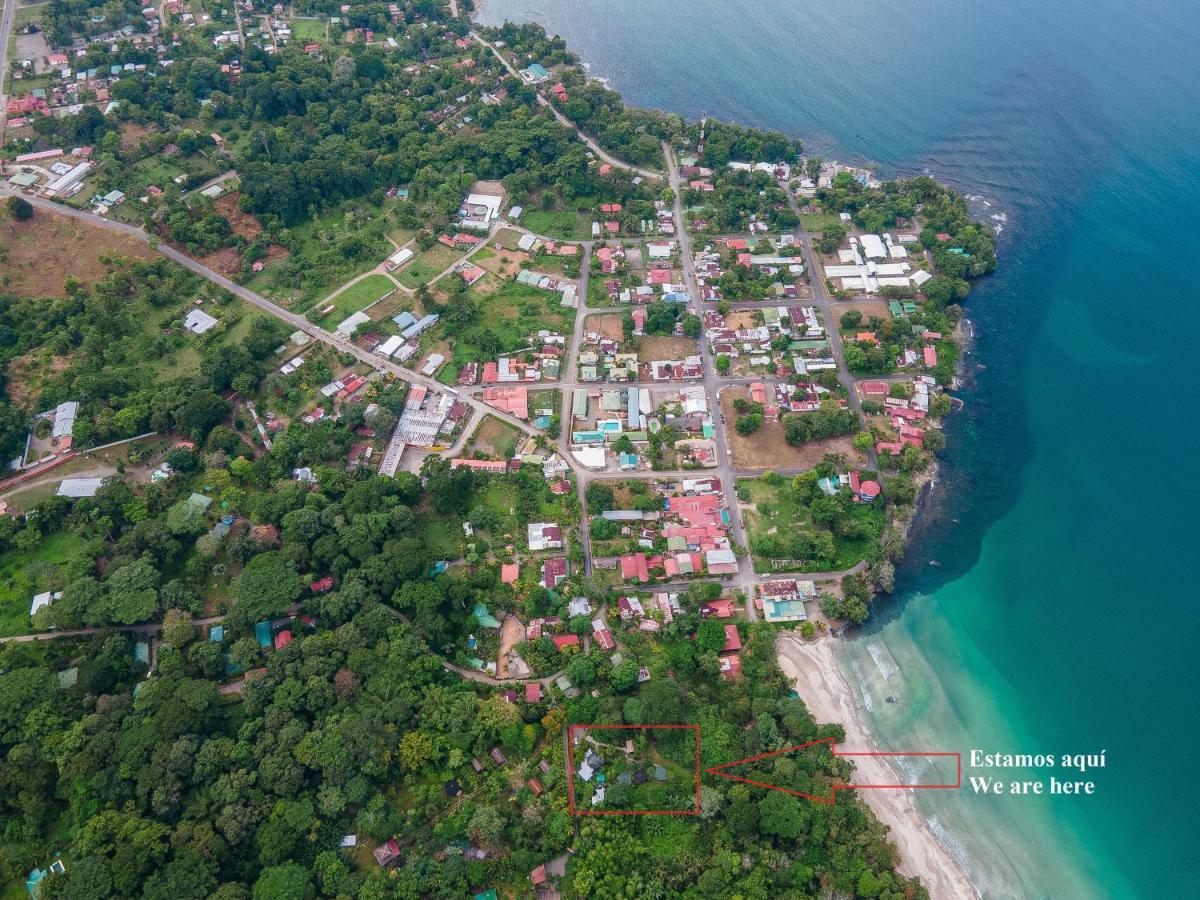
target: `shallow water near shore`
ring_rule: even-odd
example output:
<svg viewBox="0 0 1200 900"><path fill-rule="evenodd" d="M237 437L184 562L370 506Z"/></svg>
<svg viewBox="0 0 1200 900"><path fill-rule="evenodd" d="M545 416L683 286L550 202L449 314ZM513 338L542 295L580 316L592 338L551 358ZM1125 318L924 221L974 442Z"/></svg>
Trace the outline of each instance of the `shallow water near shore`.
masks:
<svg viewBox="0 0 1200 900"><path fill-rule="evenodd" d="M926 171L994 203L987 215L1006 215L999 273L977 286L968 304L978 340L967 363L966 407L949 423L947 458L892 598L863 633L847 641L840 655L879 742L894 749L1107 754L1093 797L982 797L964 792L919 791L921 805L988 897L1195 897L1200 881L1190 858L1200 839L1200 787L1168 773L1189 773L1200 727L1195 642L1200 616L1193 587L1198 489L1189 459L1200 435L1192 362L1200 330L1194 306L1200 160L1200 5L1162 1L925 0L919 3L805 0L783 4L754 0L488 0L481 21L537 20L559 34L630 103L696 116L702 113L801 136L823 155L880 162L885 174Z"/></svg>

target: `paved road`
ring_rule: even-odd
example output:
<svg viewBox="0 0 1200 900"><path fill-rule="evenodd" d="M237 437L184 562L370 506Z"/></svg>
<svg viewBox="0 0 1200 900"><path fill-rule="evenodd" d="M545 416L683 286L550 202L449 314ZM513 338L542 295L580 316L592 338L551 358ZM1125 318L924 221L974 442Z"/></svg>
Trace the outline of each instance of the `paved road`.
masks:
<svg viewBox="0 0 1200 900"><path fill-rule="evenodd" d="M806 270L814 292L814 299L810 302L816 305L824 321L832 355L837 364L839 381L849 394L849 405L859 417L860 425L864 421L861 400L855 386L855 378L849 371L845 360L844 347L840 331L840 312L835 309L824 280L815 264L817 256L812 247L811 237L804 229L798 201L789 183L785 188L790 206L799 223L794 233L796 240L803 250ZM873 447L867 455L869 469L878 469L878 461Z"/></svg>
<svg viewBox="0 0 1200 900"><path fill-rule="evenodd" d="M749 544L736 499L735 475L720 405L721 381L716 373L715 363L708 340L702 338L699 342L704 374L703 383L708 399L713 424L718 463L714 469L704 470L704 474L712 473L720 479L727 506L730 511L730 531L734 544L747 549L747 554L738 557L738 570L737 585L747 596L746 609L747 618L752 622L758 620L752 600L757 579L748 550ZM680 176L673 148L664 140L663 149L668 166L669 183L674 193L674 215L685 284L690 298L689 307L698 315L702 315L701 292L695 270L691 239L687 229L682 204L683 180Z"/></svg>
<svg viewBox="0 0 1200 900"><path fill-rule="evenodd" d="M435 381L387 360L355 343L344 335L327 331L312 323L304 316L287 310L264 297L233 281L164 243L152 240L142 228L102 217L61 204L54 203L41 198L28 196L28 201L38 208L74 218L94 226L121 233L150 245L161 254L242 299L314 338L356 358L382 373L387 373L415 385L421 385L438 392L450 392L474 408L478 415L491 415L517 428L524 433L536 437L543 433L526 422L494 408L471 396L462 394ZM0 183L0 196L15 193L10 186ZM568 458L567 463L575 468L573 459Z"/></svg>
<svg viewBox="0 0 1200 900"><path fill-rule="evenodd" d="M591 312L586 305L593 241L584 241L583 247L574 326L569 347L559 375L570 376L570 380L560 382L559 387L562 394L562 405L560 419L560 432L557 444L560 455L573 463L569 439L574 423L572 408L573 390L578 386L574 379L584 331L584 322ZM580 513L580 537L584 563L584 575L592 574L592 556L589 523L586 511L586 487L589 482L588 471L579 465L576 469L576 487Z"/></svg>

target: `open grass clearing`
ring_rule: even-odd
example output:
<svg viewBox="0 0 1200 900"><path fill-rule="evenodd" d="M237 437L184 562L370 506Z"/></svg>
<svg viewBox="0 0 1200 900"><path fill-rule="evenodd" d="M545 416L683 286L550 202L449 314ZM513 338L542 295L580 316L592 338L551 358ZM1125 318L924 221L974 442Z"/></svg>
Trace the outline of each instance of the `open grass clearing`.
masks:
<svg viewBox="0 0 1200 900"><path fill-rule="evenodd" d="M691 355L695 355L700 351L696 340L687 337L667 336L645 336L640 339L639 352L639 361L644 363L659 360L678 360Z"/></svg>
<svg viewBox="0 0 1200 900"><path fill-rule="evenodd" d="M553 211L535 210L526 210L522 216L522 224L531 231L544 236L559 239L583 239L591 236L592 217L588 214L572 209L562 209Z"/></svg>
<svg viewBox="0 0 1200 900"><path fill-rule="evenodd" d="M823 232L832 226L844 224L837 213L801 213L801 222L803 227L806 231L817 232Z"/></svg>
<svg viewBox="0 0 1200 900"><path fill-rule="evenodd" d="M720 403L734 465L737 469L810 468L822 460L826 453L845 454L850 461L861 459L861 455L854 449L851 436L831 438L794 446L787 443L782 423L776 420L765 419L758 431L749 435L740 435L734 426L737 416L732 403L737 398L749 399L748 387L725 387L721 394Z"/></svg>
<svg viewBox="0 0 1200 900"><path fill-rule="evenodd" d="M480 293L477 285L468 292L477 302L478 312L473 322L465 326L441 322L434 333L438 339L447 341L454 347L451 362L455 373L467 362L483 362L530 346L529 336L542 328L565 334L570 334L574 321L574 310L561 306L561 294L513 282L497 282L493 291Z"/></svg>
<svg viewBox="0 0 1200 900"><path fill-rule="evenodd" d="M0 637L32 632L29 610L32 596L40 591L61 589L65 583L64 566L72 558L83 550L86 545L85 539L71 532L59 532L44 539L30 551L11 550L0 556Z"/></svg>
<svg viewBox="0 0 1200 900"><path fill-rule="evenodd" d="M332 304L336 309L320 318L321 327L329 328L335 326L348 316L386 298L397 290L395 283L383 274L374 273L365 277L341 291L331 298L326 298L318 308L323 309Z"/></svg>
<svg viewBox="0 0 1200 900"><path fill-rule="evenodd" d="M314 43L325 43L328 39L328 29L326 20L318 20L294 18L290 22L294 42L304 45Z"/></svg>
<svg viewBox="0 0 1200 900"><path fill-rule="evenodd" d="M623 315L619 314L588 315L584 323L585 332L595 332L608 339L619 341L624 340Z"/></svg>
<svg viewBox="0 0 1200 900"><path fill-rule="evenodd" d="M133 257L145 260L156 258L157 254L142 242L108 230L94 227L77 220L38 209L32 218L19 223L8 215L0 219L0 290L33 298L65 296L65 284L68 277L88 284L105 275L110 269L102 260L107 257Z"/></svg>
<svg viewBox="0 0 1200 900"><path fill-rule="evenodd" d="M507 459L511 457L515 451L520 434L517 428L489 414L480 422L470 440L468 447L471 451L480 451L490 456Z"/></svg>
<svg viewBox="0 0 1200 900"><path fill-rule="evenodd" d="M428 250L422 251L397 274L399 282L409 288L415 289L428 282L442 272L459 258L461 254L442 245L438 244Z"/></svg>

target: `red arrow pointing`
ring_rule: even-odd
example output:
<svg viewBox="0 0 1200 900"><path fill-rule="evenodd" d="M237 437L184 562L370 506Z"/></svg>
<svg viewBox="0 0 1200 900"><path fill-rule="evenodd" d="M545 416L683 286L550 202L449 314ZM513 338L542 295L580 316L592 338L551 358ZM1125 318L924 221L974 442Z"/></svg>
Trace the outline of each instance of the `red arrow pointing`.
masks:
<svg viewBox="0 0 1200 900"><path fill-rule="evenodd" d="M816 740L708 768L707 773L731 780L749 784L825 804L835 804L837 790L866 789L956 789L961 787L961 754L957 752L839 752L836 748L835 739L831 737ZM790 753L828 744L832 756L845 758L864 757L950 757L955 758L956 770L956 779L954 784L832 784L828 797L818 796L731 774L727 770L734 767L773 758Z"/></svg>

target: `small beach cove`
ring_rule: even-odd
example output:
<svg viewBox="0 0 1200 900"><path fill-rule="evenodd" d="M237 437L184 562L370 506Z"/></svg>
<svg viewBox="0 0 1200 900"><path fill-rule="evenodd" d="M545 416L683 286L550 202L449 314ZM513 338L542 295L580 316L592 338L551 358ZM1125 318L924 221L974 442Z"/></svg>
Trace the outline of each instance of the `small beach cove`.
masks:
<svg viewBox="0 0 1200 900"><path fill-rule="evenodd" d="M776 644L780 667L818 723L837 722L845 731L844 746L839 745L839 751L876 752L881 749L876 745L859 712L854 691L842 673L836 657L837 638L827 637L805 641L795 631L780 634ZM900 855L899 871L906 875L920 877L933 897L971 900L979 896L959 864L941 843L916 805L913 790L866 790L858 794L888 829ZM897 776L882 758L860 757L855 759L855 783L896 783Z"/></svg>

